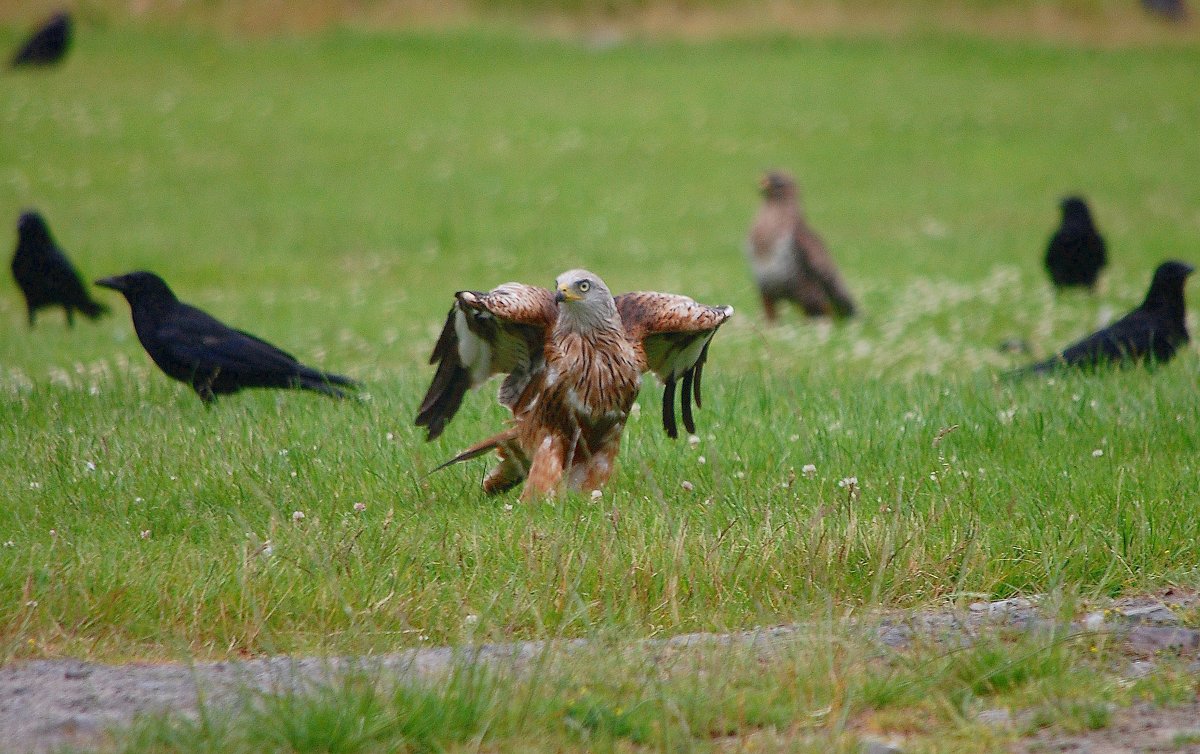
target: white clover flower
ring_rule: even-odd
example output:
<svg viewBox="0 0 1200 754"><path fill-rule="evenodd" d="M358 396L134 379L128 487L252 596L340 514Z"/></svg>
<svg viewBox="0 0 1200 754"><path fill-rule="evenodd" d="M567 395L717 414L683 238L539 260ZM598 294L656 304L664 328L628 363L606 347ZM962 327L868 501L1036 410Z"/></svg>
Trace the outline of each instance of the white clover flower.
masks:
<svg viewBox="0 0 1200 754"><path fill-rule="evenodd" d="M144 540L150 538L151 534L151 530L147 529L148 530L140 530L140 538Z"/></svg>
<svg viewBox="0 0 1200 754"><path fill-rule="evenodd" d="M802 466L801 471L804 476L808 478L816 477L817 470L816 466L811 463Z"/></svg>
<svg viewBox="0 0 1200 754"><path fill-rule="evenodd" d="M690 434L688 437L689 446L694 447L698 445L701 441L700 437L694 434Z"/></svg>
<svg viewBox="0 0 1200 754"><path fill-rule="evenodd" d="M794 442L798 441L800 439L800 435L798 434L793 434L789 436L789 441Z"/></svg>
<svg viewBox="0 0 1200 754"><path fill-rule="evenodd" d="M304 512L297 510L292 512L292 521L298 522L302 520L306 517Z"/></svg>
<svg viewBox="0 0 1200 754"><path fill-rule="evenodd" d="M685 480L681 482L681 488L686 491L690 492L694 490L694 484L689 481Z"/></svg>
<svg viewBox="0 0 1200 754"><path fill-rule="evenodd" d="M386 440L389 441L393 441L395 436L393 432L387 432L385 436Z"/></svg>
<svg viewBox="0 0 1200 754"><path fill-rule="evenodd" d="M474 625L478 623L479 617L474 614L469 614L464 617L464 624L468 626Z"/></svg>
<svg viewBox="0 0 1200 754"><path fill-rule="evenodd" d="M854 476L846 477L838 481L838 488L846 488L848 487L853 488L858 486L858 479Z"/></svg>
<svg viewBox="0 0 1200 754"><path fill-rule="evenodd" d="M57 537L57 533L56 529L50 529L49 532L49 536L53 538Z"/></svg>
<svg viewBox="0 0 1200 754"><path fill-rule="evenodd" d="M29 482L29 489L34 490L41 489L41 483L36 481Z"/></svg>
<svg viewBox="0 0 1200 754"><path fill-rule="evenodd" d="M702 456L698 456L697 460L698 464L704 465L707 461L705 456L701 455Z"/></svg>
<svg viewBox="0 0 1200 754"><path fill-rule="evenodd" d="M510 512L512 511L514 506L511 504L508 503L504 504L503 509L506 512Z"/></svg>
<svg viewBox="0 0 1200 754"><path fill-rule="evenodd" d="M743 471L738 470L740 471L735 472L734 476L738 479L743 479L746 477L746 473Z"/></svg>
<svg viewBox="0 0 1200 754"><path fill-rule="evenodd" d="M86 469L89 471L95 471L96 467L95 463L91 461L87 461L85 464Z"/></svg>
<svg viewBox="0 0 1200 754"><path fill-rule="evenodd" d="M10 548L15 547L15 542L12 540L6 540L3 544L4 549L5 548Z"/></svg>
<svg viewBox="0 0 1200 754"><path fill-rule="evenodd" d="M1104 451L1098 448L1092 451L1092 457L1098 458L1104 455Z"/></svg>
<svg viewBox="0 0 1200 754"><path fill-rule="evenodd" d="M603 494L601 490L595 489L590 492L590 499L595 500L601 499Z"/></svg>
<svg viewBox="0 0 1200 754"><path fill-rule="evenodd" d="M367 507L365 503L360 502L356 502L353 507L353 510L360 513L365 511Z"/></svg>

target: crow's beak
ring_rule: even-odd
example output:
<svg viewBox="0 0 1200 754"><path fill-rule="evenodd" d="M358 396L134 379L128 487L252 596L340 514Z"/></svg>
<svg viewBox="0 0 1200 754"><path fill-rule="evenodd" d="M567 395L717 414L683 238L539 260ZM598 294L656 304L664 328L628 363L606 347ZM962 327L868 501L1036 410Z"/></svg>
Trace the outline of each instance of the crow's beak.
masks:
<svg viewBox="0 0 1200 754"><path fill-rule="evenodd" d="M93 282L95 285L119 291L123 290L120 277L113 276L115 277L108 277L99 279Z"/></svg>

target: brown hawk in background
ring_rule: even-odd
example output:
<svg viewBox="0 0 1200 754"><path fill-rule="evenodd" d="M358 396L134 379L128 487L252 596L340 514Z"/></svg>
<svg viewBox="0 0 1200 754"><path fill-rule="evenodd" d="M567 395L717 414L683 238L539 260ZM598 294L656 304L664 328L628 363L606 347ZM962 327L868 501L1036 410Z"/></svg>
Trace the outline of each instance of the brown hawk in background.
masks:
<svg viewBox="0 0 1200 754"><path fill-rule="evenodd" d="M488 494L499 494L527 480L522 499L551 494L561 489L580 491L599 489L610 476L624 426L640 389L642 372L652 371L665 383L662 420L668 436L677 437L674 399L676 384L682 382L682 420L688 432L695 432L691 403L701 405L700 380L709 344L718 327L734 313L730 306L708 307L683 296L646 292L627 293L614 298L600 277L585 270L571 270L557 277L557 291L509 282L488 292L459 291L430 360L438 369L417 413L416 424L427 427L430 441L440 435L459 408L467 389L480 386L496 374L506 374L499 390L499 402L513 412L510 428L470 447L439 468L496 450L501 460L484 478L483 487Z"/></svg>
<svg viewBox="0 0 1200 754"><path fill-rule="evenodd" d="M787 300L796 303L811 317L823 316L850 317L856 312L856 306L822 239L806 222L800 208L796 183L790 175L780 171L771 171L762 178L760 185L764 200L752 224L747 241L746 252L763 301L764 311L768 324L777 320L776 301Z"/></svg>

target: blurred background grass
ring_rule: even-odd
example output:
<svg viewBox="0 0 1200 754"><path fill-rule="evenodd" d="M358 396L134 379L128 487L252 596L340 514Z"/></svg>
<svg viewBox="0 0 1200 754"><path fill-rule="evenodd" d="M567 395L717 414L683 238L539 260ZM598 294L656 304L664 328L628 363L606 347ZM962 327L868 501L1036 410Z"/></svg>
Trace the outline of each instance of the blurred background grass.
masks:
<svg viewBox="0 0 1200 754"><path fill-rule="evenodd" d="M1118 45L1168 41L1194 42L1198 36L1196 23L1172 24L1147 14L1135 0L871 0L246 0L81 0L72 4L80 16L95 24L131 22L213 28L254 35L322 31L339 26L371 30L509 24L556 35L594 35L606 40L614 33L693 38L780 32L808 35L887 35L936 30L1013 38L1035 38ZM31 23L64 4L58 0L25 0L0 7L0 21Z"/></svg>
<svg viewBox="0 0 1200 754"><path fill-rule="evenodd" d="M16 288L0 291L0 519L3 655L212 656L273 651L380 650L432 641L545 636L607 629L639 636L797 620L821 602L903 604L1064 588L1100 594L1197 581L1198 363L1193 346L1165 369L997 385L994 373L1023 359L996 349L1016 337L1042 355L1140 301L1153 266L1169 256L1196 261L1200 226L1200 48L1145 20L1155 39L1110 34L1101 14L1084 37L992 34L932 23L906 30L794 33L748 24L716 39L643 33L636 11L567 23L468 9L450 28L392 28L381 6L357 6L320 24L250 23L229 3L84 7L76 47L60 69L0 75L0 219L37 206L88 279L144 266L161 272L183 298L285 347L307 362L365 379L373 399L364 406L261 392L224 399L212 412L150 366L116 297L113 317L68 331L51 311L28 333ZM668 442L653 420L660 388L647 386L627 435L617 476L602 501L515 507L479 495L480 461L424 478L424 471L502 421L487 392L472 397L443 440L426 446L410 419L430 373L426 360L454 290L516 279L538 283L579 264L601 273L614 290L664 289L739 308L712 347L699 445ZM798 173L808 213L862 299L865 317L838 327L787 316L782 327L765 330L741 252L761 170L777 165ZM1113 255L1100 295L1052 296L1039 261L1064 192L1088 194ZM27 6L0 27L0 47L10 50L42 7ZM930 443L940 428L958 424L938 450ZM840 480L858 477L858 499Z"/></svg>

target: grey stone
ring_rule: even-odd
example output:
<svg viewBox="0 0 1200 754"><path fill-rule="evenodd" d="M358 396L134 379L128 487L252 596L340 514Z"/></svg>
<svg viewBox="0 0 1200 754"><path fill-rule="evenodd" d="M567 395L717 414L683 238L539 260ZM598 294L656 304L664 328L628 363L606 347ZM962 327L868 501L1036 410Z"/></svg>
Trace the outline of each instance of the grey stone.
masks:
<svg viewBox="0 0 1200 754"><path fill-rule="evenodd" d="M1030 599L1024 598L1010 598L1008 599L990 602L980 602L972 603L968 608L973 612L981 612L991 615L997 615L1004 614L1031 607L1033 603Z"/></svg>
<svg viewBox="0 0 1200 754"><path fill-rule="evenodd" d="M859 747L860 754L902 754L903 750L898 746L888 741L882 739L868 738L862 738Z"/></svg>
<svg viewBox="0 0 1200 754"><path fill-rule="evenodd" d="M1160 603L1156 603L1148 605L1128 608L1121 611L1125 618L1142 623L1176 624L1180 622L1179 617L1168 607Z"/></svg>
<svg viewBox="0 0 1200 754"><path fill-rule="evenodd" d="M1013 721L1012 715L1008 709L1000 708L984 709L975 715L976 722L985 725L996 727L1007 727L1011 725Z"/></svg>
<svg viewBox="0 0 1200 754"><path fill-rule="evenodd" d="M1200 648L1200 631L1190 629L1166 626L1137 625L1129 630L1126 639L1129 648L1137 653L1152 654L1164 651L1187 653L1194 652Z"/></svg>
<svg viewBox="0 0 1200 754"><path fill-rule="evenodd" d="M1140 660L1131 663L1125 675L1129 678L1134 679L1144 678L1154 671L1156 666L1153 661Z"/></svg>
<svg viewBox="0 0 1200 754"><path fill-rule="evenodd" d="M1163 728L1156 731L1155 737L1160 744L1171 746L1187 744L1194 744L1200 741L1200 728L1188 727L1190 728Z"/></svg>

